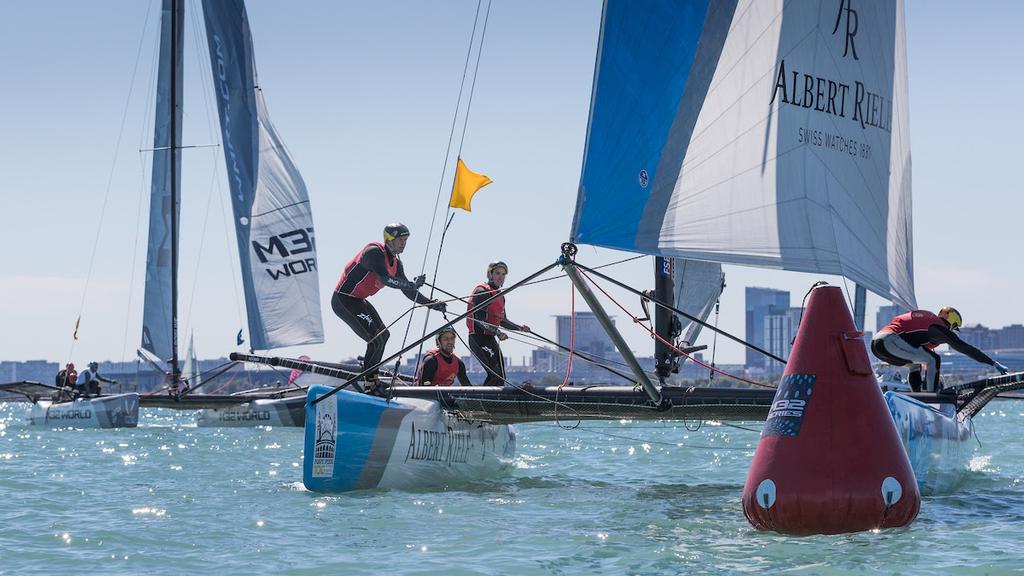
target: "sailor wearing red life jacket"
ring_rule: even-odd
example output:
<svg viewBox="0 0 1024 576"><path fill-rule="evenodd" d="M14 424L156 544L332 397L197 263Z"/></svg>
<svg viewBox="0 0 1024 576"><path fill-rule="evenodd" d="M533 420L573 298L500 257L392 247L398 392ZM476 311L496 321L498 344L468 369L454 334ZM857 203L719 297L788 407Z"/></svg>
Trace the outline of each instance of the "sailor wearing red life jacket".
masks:
<svg viewBox="0 0 1024 576"><path fill-rule="evenodd" d="M470 386L471 382L468 378L465 365L454 352L456 336L455 327L447 326L440 331L435 338L438 348L429 351L421 362L417 376L417 383L421 386L452 386L457 378L460 384L464 386Z"/></svg>
<svg viewBox="0 0 1024 576"><path fill-rule="evenodd" d="M872 340L871 349L875 356L888 363L897 366L911 364L909 383L914 391L920 391L922 383L922 365L927 367L927 391L939 392L940 357L932 350L939 345L945 344L980 363L992 365L1003 375L1009 370L981 351L960 339L953 331L959 331L963 321L960 314L955 308L943 307L937 315L925 310L916 310L896 316L887 326L881 328Z"/></svg>
<svg viewBox="0 0 1024 576"><path fill-rule="evenodd" d="M373 369L364 377L368 385L375 385L377 377L377 366L383 357L385 346L390 335L376 310L366 299L376 293L385 286L401 290L411 301L443 312L447 309L444 303L425 297L417 290L425 281L425 275L418 276L413 282L407 279L399 256L405 249L410 233L405 224L395 223L384 227L384 243L373 242L367 245L346 265L332 297L332 309L367 345L363 360L363 370Z"/></svg>
<svg viewBox="0 0 1024 576"><path fill-rule="evenodd" d="M508 272L508 266L503 262L497 261L489 264L487 268L487 283L481 284L475 287L468 303L468 310L474 312L466 318L469 331L469 345L471 350L481 363L488 375L483 385L502 386L505 382L504 359L498 341L507 339L507 335L500 328L530 333L530 327L510 322L505 315L505 303L503 294L493 299L488 305L473 311L479 304L500 293Z"/></svg>

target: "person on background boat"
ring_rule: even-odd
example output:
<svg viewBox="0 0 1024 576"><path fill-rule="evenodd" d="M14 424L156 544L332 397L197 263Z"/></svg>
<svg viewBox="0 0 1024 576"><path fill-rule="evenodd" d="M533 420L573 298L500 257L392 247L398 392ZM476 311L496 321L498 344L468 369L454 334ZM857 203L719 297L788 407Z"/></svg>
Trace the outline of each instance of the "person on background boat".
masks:
<svg viewBox="0 0 1024 576"><path fill-rule="evenodd" d="M102 382L112 384L117 384L116 380L106 378L99 374L98 363L94 361L89 363L87 368L78 374L76 387L84 397L96 396L100 396L100 388L99 383Z"/></svg>
<svg viewBox="0 0 1024 576"><path fill-rule="evenodd" d="M505 382L504 359L498 342L508 338L501 328L529 333L531 328L525 325L520 325L508 320L505 314L505 301L501 291L508 272L508 265L500 260L488 264L486 274L487 282L475 287L469 299L468 310L473 311L477 306L493 296L499 295L486 306L480 308L467 317L467 323L469 330L469 345L472 352L482 364L488 375L483 384L489 386L502 386Z"/></svg>
<svg viewBox="0 0 1024 576"><path fill-rule="evenodd" d="M70 362L56 374L55 385L60 389L57 394L58 401L73 399L73 392L77 379L78 374L73 363Z"/></svg>
<svg viewBox="0 0 1024 576"><path fill-rule="evenodd" d="M465 365L454 352L456 337L456 332L453 326L446 326L436 335L435 340L438 347L427 352L420 365L416 383L421 386L452 386L457 378L462 386L472 386L467 374Z"/></svg>
<svg viewBox="0 0 1024 576"><path fill-rule="evenodd" d="M947 344L953 349L981 363L994 366L1001 374L1006 374L1008 369L981 351L960 339L954 331L959 331L962 324L962 317L956 309L944 306L937 315L925 310L917 310L896 316L873 337L871 348L874 355L882 361L897 366L911 365L908 383L915 392L922 389L922 366L927 367L927 391L938 392L940 388L939 380L941 359L933 350L939 345Z"/></svg>
<svg viewBox="0 0 1024 576"><path fill-rule="evenodd" d="M373 370L364 377L370 390L376 388L377 378L376 366L380 363L390 334L375 308L366 300L385 286L401 290L413 302L444 312L446 308L445 303L425 297L417 291L425 283L425 275L418 276L412 281L408 280L399 256L405 249L410 233L405 224L393 223L385 227L383 233L384 243L374 242L367 245L347 263L333 294L331 303L334 313L368 344L363 359L363 370Z"/></svg>

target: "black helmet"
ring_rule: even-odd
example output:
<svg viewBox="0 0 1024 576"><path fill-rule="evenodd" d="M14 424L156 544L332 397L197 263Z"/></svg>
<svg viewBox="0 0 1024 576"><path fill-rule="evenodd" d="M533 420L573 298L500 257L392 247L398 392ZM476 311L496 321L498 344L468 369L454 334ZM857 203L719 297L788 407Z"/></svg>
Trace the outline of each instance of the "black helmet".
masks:
<svg viewBox="0 0 1024 576"><path fill-rule="evenodd" d="M486 273L488 277L495 268L504 268L507 275L509 270L508 265L503 261L493 261L488 264Z"/></svg>
<svg viewBox="0 0 1024 576"><path fill-rule="evenodd" d="M450 333L456 336L458 335L453 325L448 325L441 328L437 333L434 339L439 343L442 335L446 333Z"/></svg>
<svg viewBox="0 0 1024 576"><path fill-rule="evenodd" d="M386 226L383 231L383 236L385 241L393 240L397 238L410 236L410 233L408 227L401 223L393 223Z"/></svg>
<svg viewBox="0 0 1024 576"><path fill-rule="evenodd" d="M98 363L94 361L92 361L88 363L88 368L94 371L98 370Z"/></svg>

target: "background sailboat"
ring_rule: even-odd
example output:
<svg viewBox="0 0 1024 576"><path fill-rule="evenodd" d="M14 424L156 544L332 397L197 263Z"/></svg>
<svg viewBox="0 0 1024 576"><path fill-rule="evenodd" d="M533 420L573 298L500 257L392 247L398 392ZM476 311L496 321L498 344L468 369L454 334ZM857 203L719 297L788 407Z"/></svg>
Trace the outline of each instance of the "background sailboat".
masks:
<svg viewBox="0 0 1024 576"><path fill-rule="evenodd" d="M259 350L323 342L314 229L306 185L269 118L256 77L252 41L242 0L226 2L203 2L203 12L232 204L247 317L250 348ZM180 199L183 32L184 10L181 0L163 0L156 111L142 343L147 359L158 358L166 363L170 389L176 390L181 373L178 361L177 274L178 260L178 219Z"/></svg>

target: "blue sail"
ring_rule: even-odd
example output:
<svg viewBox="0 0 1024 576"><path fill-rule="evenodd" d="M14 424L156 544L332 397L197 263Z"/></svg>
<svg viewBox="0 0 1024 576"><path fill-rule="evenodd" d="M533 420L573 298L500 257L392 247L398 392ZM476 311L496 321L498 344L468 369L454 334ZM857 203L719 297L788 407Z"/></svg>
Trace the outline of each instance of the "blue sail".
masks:
<svg viewBox="0 0 1024 576"><path fill-rule="evenodd" d="M321 343L323 339L314 230L308 194L303 180L270 120L257 82L251 34L243 0L204 0L203 4L209 50L232 202L246 304L251 349L260 350L302 344Z"/></svg>
<svg viewBox="0 0 1024 576"><path fill-rule="evenodd" d="M876 2L800 0L606 0L604 8L584 160L571 236L574 241L655 255L844 276L905 307L914 308L908 91L902 0L881 0Z"/></svg>
<svg viewBox="0 0 1024 576"><path fill-rule="evenodd" d="M177 46L182 47L183 10L173 10L171 0L163 0L156 105L152 175L142 337L142 347L165 362L172 357L172 279L171 254L173 238L171 226L171 210L180 210L178 205L172 207L171 170L176 172L175 182L180 183L180 155L172 167L171 114L176 115L176 122L180 127L182 111L180 105L172 112L172 102L181 102L182 82L177 83L175 99L171 94L172 60L177 76L181 77L182 55L180 50L172 55L171 29L177 30ZM173 146L180 147L180 130ZM178 22L172 29L172 17Z"/></svg>

